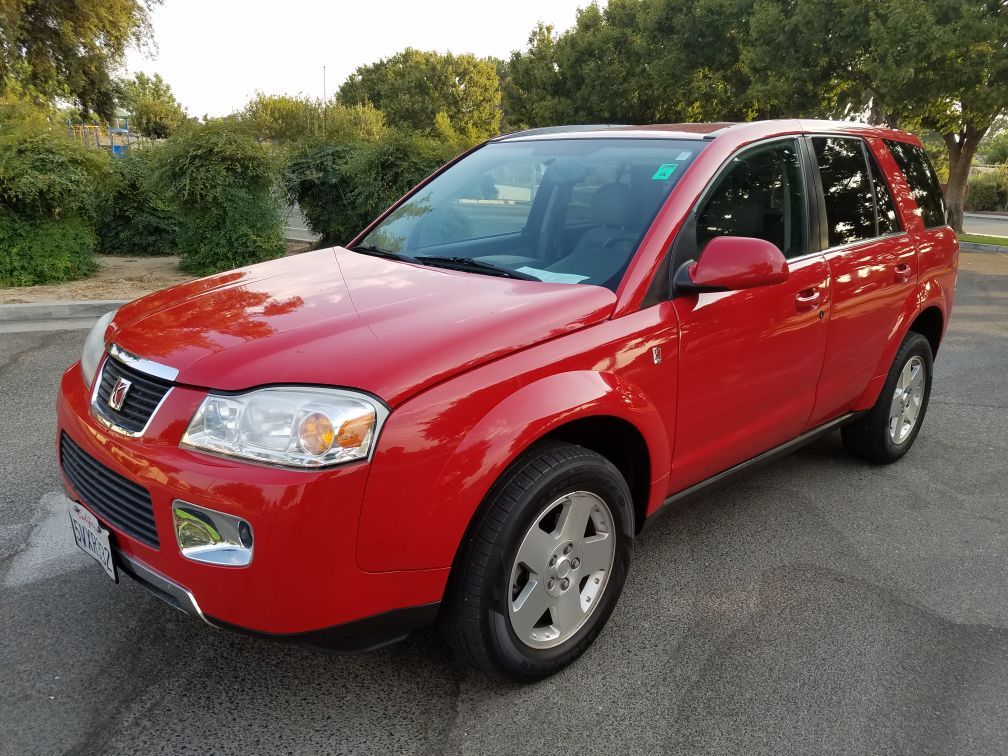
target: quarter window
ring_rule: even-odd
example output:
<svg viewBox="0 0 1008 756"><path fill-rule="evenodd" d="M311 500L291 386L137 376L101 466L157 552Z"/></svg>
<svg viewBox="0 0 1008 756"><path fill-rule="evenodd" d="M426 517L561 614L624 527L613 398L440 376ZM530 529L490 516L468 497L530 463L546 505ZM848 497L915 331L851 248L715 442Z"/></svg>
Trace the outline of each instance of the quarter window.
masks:
<svg viewBox="0 0 1008 756"><path fill-rule="evenodd" d="M877 234L882 235L900 232L901 227L890 191L885 177L874 157L869 152L869 166L875 195L878 217L878 227Z"/></svg>
<svg viewBox="0 0 1008 756"><path fill-rule="evenodd" d="M886 145L907 181L912 195L919 208L926 227L931 228L946 225L946 210L939 180L925 152L922 148L906 143L887 140Z"/></svg>
<svg viewBox="0 0 1008 756"><path fill-rule="evenodd" d="M700 251L712 239L719 236L736 236L760 238L773 243L790 259L806 253L806 193L797 144L790 139L747 150L732 160L727 171L723 174L697 216L697 246Z"/></svg>
<svg viewBox="0 0 1008 756"><path fill-rule="evenodd" d="M812 141L823 189L828 229L828 245L832 247L872 238L876 235L875 202L861 140L848 138L814 137Z"/></svg>

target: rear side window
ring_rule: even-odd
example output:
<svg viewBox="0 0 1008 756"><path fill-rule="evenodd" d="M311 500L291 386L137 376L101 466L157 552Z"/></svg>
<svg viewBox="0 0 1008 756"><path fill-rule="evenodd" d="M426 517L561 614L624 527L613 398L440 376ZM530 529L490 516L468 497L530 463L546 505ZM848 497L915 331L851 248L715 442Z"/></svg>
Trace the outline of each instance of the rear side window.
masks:
<svg viewBox="0 0 1008 756"><path fill-rule="evenodd" d="M848 138L814 137L812 141L819 169L824 196L828 228L828 245L832 247L876 237L875 201L861 140Z"/></svg>
<svg viewBox="0 0 1008 756"><path fill-rule="evenodd" d="M939 180L924 150L917 146L901 142L886 140L886 145L907 181L912 195L920 209L926 227L930 228L946 225L946 212Z"/></svg>
<svg viewBox="0 0 1008 756"><path fill-rule="evenodd" d="M788 140L754 148L734 157L697 215L697 245L700 250L713 238L726 235L759 238L774 243L789 259L806 253L805 227L806 207L805 186L797 145L794 141Z"/></svg>

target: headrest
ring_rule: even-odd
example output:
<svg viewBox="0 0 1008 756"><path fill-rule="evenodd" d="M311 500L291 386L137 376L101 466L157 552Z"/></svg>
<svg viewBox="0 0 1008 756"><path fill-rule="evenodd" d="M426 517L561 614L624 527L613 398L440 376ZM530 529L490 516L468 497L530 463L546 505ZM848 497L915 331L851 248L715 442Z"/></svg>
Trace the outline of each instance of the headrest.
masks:
<svg viewBox="0 0 1008 756"><path fill-rule="evenodd" d="M596 223L606 226L623 226L628 225L631 215L632 203L632 196L630 187L624 183L614 182L600 186L593 195L590 203L592 218Z"/></svg>

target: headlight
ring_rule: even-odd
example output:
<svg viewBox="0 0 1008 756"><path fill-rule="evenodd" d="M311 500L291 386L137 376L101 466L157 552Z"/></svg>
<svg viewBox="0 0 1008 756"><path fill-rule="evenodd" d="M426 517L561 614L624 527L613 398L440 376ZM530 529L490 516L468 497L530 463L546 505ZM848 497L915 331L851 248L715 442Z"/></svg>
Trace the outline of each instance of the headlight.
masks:
<svg viewBox="0 0 1008 756"><path fill-rule="evenodd" d="M113 310L100 317L86 338L80 359L81 371L85 385L90 389L93 383L97 369L105 350L105 333L117 311Z"/></svg>
<svg viewBox="0 0 1008 756"><path fill-rule="evenodd" d="M238 395L207 395L181 440L181 446L272 464L301 467L321 467L363 459L369 456L388 410L379 402L366 395L344 390L306 387L278 387L261 389Z"/></svg>

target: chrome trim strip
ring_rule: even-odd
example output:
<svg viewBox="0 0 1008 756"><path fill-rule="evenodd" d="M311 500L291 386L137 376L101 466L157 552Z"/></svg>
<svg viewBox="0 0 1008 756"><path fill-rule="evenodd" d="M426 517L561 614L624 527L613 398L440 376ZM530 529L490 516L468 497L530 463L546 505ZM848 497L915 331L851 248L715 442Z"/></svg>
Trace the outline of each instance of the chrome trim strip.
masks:
<svg viewBox="0 0 1008 756"><path fill-rule="evenodd" d="M904 230L885 234L829 247L823 250L819 254L827 255L836 252L845 252L854 247L905 236L909 236L908 232Z"/></svg>
<svg viewBox="0 0 1008 756"><path fill-rule="evenodd" d="M125 563L121 570L129 575L160 599L165 600L164 596L159 595L158 591L172 598L178 605L166 601L170 605L184 612L198 617L209 625L216 627L206 619L191 591L157 572L142 562L120 550L115 550L115 555L120 561Z"/></svg>
<svg viewBox="0 0 1008 756"><path fill-rule="evenodd" d="M106 355L99 364L91 392L90 408L92 417L106 428L118 434L133 438L139 438L147 431L151 423L164 403L175 388L170 387L155 407L144 426L138 431L131 431L118 425L103 414L99 407L98 392L101 384L105 363L112 355Z"/></svg>
<svg viewBox="0 0 1008 756"><path fill-rule="evenodd" d="M179 374L179 370L148 359L137 356L114 343L110 343L108 347L108 353L120 362L138 371L169 382L174 382Z"/></svg>

